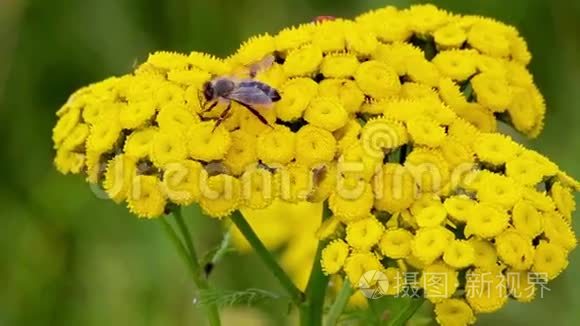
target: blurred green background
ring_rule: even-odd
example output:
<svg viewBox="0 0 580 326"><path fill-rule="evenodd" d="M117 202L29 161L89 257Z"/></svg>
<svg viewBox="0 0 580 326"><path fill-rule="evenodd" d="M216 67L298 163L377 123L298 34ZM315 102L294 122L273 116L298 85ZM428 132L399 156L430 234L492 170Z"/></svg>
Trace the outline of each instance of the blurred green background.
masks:
<svg viewBox="0 0 580 326"><path fill-rule="evenodd" d="M353 16L366 10L390 4L405 6L413 1L346 0L210 0L0 0L0 325L202 325L201 311L193 302L195 293L184 267L156 221L143 221L130 216L125 208L98 198L81 178L59 176L52 167L51 129L55 121L54 113L72 91L88 83L128 72L150 52L158 49L181 51L199 50L219 55L228 55L246 38L257 33L274 32L286 26L307 21L318 15ZM580 179L580 32L580 1L549 0L485 1L442 0L432 2L441 7L457 12L491 16L517 26L526 39L534 56L531 69L547 101L549 110L544 134L528 144L548 155L573 176ZM577 325L580 315L580 250L575 250L567 271L550 285L551 291L531 304L510 303L502 312L479 318L480 325ZM211 281L222 289L264 288L280 292L275 283L256 258L233 254L216 268ZM255 316L261 316L263 325L278 324L287 308L283 300L274 300L258 305L259 310L251 313L228 312L229 325L259 325ZM195 226L196 242L202 251L218 245L221 237L219 222L199 219L193 209L185 212ZM579 217L576 213L575 229L580 231Z"/></svg>

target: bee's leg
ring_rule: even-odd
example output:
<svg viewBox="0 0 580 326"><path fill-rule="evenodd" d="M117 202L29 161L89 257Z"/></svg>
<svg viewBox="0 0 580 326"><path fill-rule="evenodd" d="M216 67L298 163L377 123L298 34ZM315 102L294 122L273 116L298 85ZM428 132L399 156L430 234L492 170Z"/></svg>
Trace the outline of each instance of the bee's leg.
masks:
<svg viewBox="0 0 580 326"><path fill-rule="evenodd" d="M213 133L217 127L228 117L231 110L231 101L226 108L220 115L212 131Z"/></svg>
<svg viewBox="0 0 580 326"><path fill-rule="evenodd" d="M249 105L245 103L235 100L235 102L243 106L247 109L254 115L264 124L272 128L273 128L263 116L255 109Z"/></svg>
<svg viewBox="0 0 580 326"><path fill-rule="evenodd" d="M217 100L215 101L208 107L203 109L201 113L204 114L202 113L207 113L209 112L217 106L218 102Z"/></svg>

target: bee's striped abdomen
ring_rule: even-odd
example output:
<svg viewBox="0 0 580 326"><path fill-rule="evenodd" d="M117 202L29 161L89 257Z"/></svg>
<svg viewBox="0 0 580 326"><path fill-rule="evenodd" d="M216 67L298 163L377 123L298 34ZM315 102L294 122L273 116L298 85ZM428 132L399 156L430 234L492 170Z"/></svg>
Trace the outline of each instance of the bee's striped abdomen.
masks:
<svg viewBox="0 0 580 326"><path fill-rule="evenodd" d="M239 84L240 87L252 87L260 89L263 92L274 102L278 101L281 98L277 90L264 83L254 80L250 80L252 81L244 81Z"/></svg>

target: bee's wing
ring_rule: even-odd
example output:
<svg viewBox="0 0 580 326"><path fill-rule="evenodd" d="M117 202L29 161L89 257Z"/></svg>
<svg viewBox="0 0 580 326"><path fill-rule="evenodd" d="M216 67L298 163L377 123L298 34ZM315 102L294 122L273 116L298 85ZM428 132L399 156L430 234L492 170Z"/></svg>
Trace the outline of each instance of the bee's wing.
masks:
<svg viewBox="0 0 580 326"><path fill-rule="evenodd" d="M248 67L250 77L255 77L258 73L266 70L270 68L274 62L276 58L272 55L266 55L264 58L259 61L252 64Z"/></svg>
<svg viewBox="0 0 580 326"><path fill-rule="evenodd" d="M239 86L228 95L228 98L237 101L250 105L269 105L273 103L270 96L257 87L245 86Z"/></svg>
<svg viewBox="0 0 580 326"><path fill-rule="evenodd" d="M247 65L241 65L234 68L232 75L238 78L242 79L253 78L259 73L269 69L273 64L276 58L272 55L267 55L260 60L256 62L251 63Z"/></svg>

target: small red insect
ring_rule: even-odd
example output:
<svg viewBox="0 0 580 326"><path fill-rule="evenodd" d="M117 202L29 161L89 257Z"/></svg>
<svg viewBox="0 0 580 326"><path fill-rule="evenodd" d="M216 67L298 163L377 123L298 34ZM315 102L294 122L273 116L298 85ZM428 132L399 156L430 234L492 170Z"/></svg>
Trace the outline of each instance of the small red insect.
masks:
<svg viewBox="0 0 580 326"><path fill-rule="evenodd" d="M337 17L329 15L320 15L322 16L318 16L313 19L313 22L319 22L335 20Z"/></svg>

